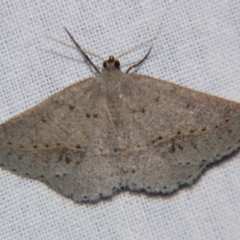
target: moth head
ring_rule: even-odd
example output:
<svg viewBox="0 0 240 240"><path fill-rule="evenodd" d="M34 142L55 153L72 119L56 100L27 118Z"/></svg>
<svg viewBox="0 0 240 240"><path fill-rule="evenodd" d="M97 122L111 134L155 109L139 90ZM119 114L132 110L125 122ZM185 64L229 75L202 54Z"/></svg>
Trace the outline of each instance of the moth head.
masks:
<svg viewBox="0 0 240 240"><path fill-rule="evenodd" d="M114 56L109 56L108 60L105 60L103 63L103 69L106 70L113 70L117 69L120 70L120 63L116 58L115 60Z"/></svg>

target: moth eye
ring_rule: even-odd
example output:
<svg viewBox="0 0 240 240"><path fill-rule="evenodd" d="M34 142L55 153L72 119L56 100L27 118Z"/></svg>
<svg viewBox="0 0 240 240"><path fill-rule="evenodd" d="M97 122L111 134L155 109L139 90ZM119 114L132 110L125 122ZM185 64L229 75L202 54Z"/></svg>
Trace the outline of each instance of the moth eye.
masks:
<svg viewBox="0 0 240 240"><path fill-rule="evenodd" d="M114 64L115 68L119 69L120 65L120 63L117 59Z"/></svg>
<svg viewBox="0 0 240 240"><path fill-rule="evenodd" d="M103 68L106 68L107 66L107 64L105 60L103 63Z"/></svg>

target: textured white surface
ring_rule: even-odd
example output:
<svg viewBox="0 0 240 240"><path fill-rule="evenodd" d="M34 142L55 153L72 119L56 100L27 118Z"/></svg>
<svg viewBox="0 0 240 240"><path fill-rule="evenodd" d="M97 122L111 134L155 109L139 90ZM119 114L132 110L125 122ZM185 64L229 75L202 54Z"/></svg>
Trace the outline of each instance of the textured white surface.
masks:
<svg viewBox="0 0 240 240"><path fill-rule="evenodd" d="M105 57L111 54L116 55L153 36L160 27L161 31L151 55L137 72L165 79L196 89L240 102L240 86L239 82L240 68L240 30L239 15L240 3L236 1L203 1L160 3L146 1L129 3L83 2L74 3L69 1L56 4L28 3L1 4L0 73L0 118L1 122L37 103L65 86L94 74L89 69L77 52L49 40L44 36L52 36L66 42L70 42L62 27L66 26L82 46ZM4 171L0 171L0 237L4 239L153 239L228 239L239 239L240 211L240 180L240 159L238 155L207 171L193 187L183 189L171 197L149 197L144 194L121 193L109 200L93 205L75 204L52 191L39 182L22 179ZM132 53L121 59L122 66L126 67L143 56L147 47Z"/></svg>

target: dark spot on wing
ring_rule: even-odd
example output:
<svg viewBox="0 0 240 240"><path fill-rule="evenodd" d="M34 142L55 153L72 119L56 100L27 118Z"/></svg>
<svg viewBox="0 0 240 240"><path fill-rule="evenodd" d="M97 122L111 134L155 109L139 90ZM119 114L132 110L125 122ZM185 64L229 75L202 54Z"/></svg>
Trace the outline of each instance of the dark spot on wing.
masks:
<svg viewBox="0 0 240 240"><path fill-rule="evenodd" d="M64 149L60 155L58 161L61 162L59 161L64 161L68 164L73 160L70 158L66 149Z"/></svg>
<svg viewBox="0 0 240 240"><path fill-rule="evenodd" d="M69 110L74 110L75 108L75 106L71 105L69 105Z"/></svg>
<svg viewBox="0 0 240 240"><path fill-rule="evenodd" d="M68 156L66 156L65 159L66 163L68 164L72 161L70 157Z"/></svg>
<svg viewBox="0 0 240 240"><path fill-rule="evenodd" d="M168 153L174 153L176 149L175 148L174 142L170 147L168 151L170 152Z"/></svg>
<svg viewBox="0 0 240 240"><path fill-rule="evenodd" d="M41 121L42 119L42 122L47 122L46 117L42 117Z"/></svg>
<svg viewBox="0 0 240 240"><path fill-rule="evenodd" d="M13 153L11 152L12 150L11 148L11 151L7 153L7 157L11 155Z"/></svg>
<svg viewBox="0 0 240 240"><path fill-rule="evenodd" d="M153 144L157 142L157 141L161 141L163 139L162 136L158 136L158 137L150 142ZM160 144L160 143L159 142L159 144ZM140 147L140 146L139 145L139 147Z"/></svg>
<svg viewBox="0 0 240 240"><path fill-rule="evenodd" d="M69 198L73 198L73 194L69 194L68 196Z"/></svg>
<svg viewBox="0 0 240 240"><path fill-rule="evenodd" d="M183 151L183 147L181 145L177 144L176 145L179 149Z"/></svg>

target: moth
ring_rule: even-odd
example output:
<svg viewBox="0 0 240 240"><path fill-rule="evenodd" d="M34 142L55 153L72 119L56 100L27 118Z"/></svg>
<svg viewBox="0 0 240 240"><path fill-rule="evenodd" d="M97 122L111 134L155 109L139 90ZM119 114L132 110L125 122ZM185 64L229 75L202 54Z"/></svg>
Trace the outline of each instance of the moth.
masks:
<svg viewBox="0 0 240 240"><path fill-rule="evenodd" d="M148 76L130 73L131 69L137 66L145 60L149 54L151 49L143 59L129 68L125 73L120 70L120 62L112 56L103 62L103 70L100 72L69 32L65 29L77 49L96 71L98 76L89 78L72 85L58 92L39 104L31 108L0 125L0 165L2 169L10 171L20 176L38 180L46 184L52 189L76 202L94 202L113 195L117 191L123 188L151 193L170 193L176 190L183 184L192 184L209 164L216 162L240 148L240 103L227 100Z"/></svg>

